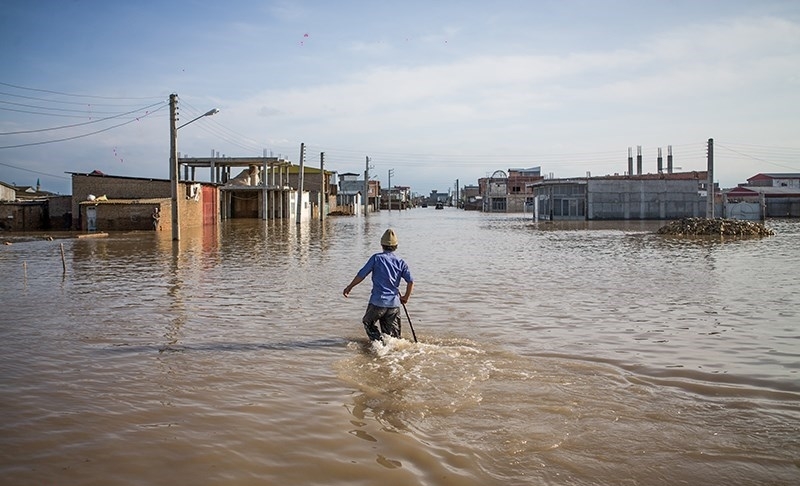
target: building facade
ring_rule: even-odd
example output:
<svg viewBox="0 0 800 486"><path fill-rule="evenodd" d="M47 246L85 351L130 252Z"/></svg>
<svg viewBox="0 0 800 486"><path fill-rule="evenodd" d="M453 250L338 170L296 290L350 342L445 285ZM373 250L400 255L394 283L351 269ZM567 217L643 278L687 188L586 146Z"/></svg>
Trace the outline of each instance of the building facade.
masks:
<svg viewBox="0 0 800 486"><path fill-rule="evenodd" d="M532 167L530 168L511 168L507 171L497 170L490 177L478 179L478 185L483 206L482 210L486 212L529 212L533 210L534 198L532 187L533 183L543 180L540 167Z"/></svg>
<svg viewBox="0 0 800 486"><path fill-rule="evenodd" d="M706 194L703 189L707 178L707 172L689 172L666 174L648 174L628 176L610 176L567 179L546 179L532 184L535 214L538 219L551 220L648 220L678 219L685 217L702 217L706 215Z"/></svg>
<svg viewBox="0 0 800 486"><path fill-rule="evenodd" d="M172 210L171 185L169 180L106 175L98 171L90 173L72 173L72 201L73 229L88 231L153 229L170 232L172 225ZM181 227L191 227L217 224L220 219L219 191L216 184L181 181L178 185L178 218Z"/></svg>
<svg viewBox="0 0 800 486"><path fill-rule="evenodd" d="M726 217L741 219L788 218L800 218L800 173L760 173L748 179L747 183L723 192L723 205Z"/></svg>

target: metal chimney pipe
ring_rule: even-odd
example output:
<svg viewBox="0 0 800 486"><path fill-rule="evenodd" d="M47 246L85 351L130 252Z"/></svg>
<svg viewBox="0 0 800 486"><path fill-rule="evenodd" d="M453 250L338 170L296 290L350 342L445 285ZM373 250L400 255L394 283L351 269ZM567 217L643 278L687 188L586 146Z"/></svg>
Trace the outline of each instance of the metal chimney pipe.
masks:
<svg viewBox="0 0 800 486"><path fill-rule="evenodd" d="M628 171L627 173L629 176L633 174L633 162L632 151L632 147L628 147Z"/></svg>
<svg viewBox="0 0 800 486"><path fill-rule="evenodd" d="M657 163L657 168L658 174L662 174L663 172L663 165L662 148L660 147L658 148Z"/></svg>
<svg viewBox="0 0 800 486"><path fill-rule="evenodd" d="M637 146L637 175L641 175L642 173L642 148L641 146Z"/></svg>
<svg viewBox="0 0 800 486"><path fill-rule="evenodd" d="M672 175L673 171L673 161L672 146L670 145L668 146L667 165L667 173Z"/></svg>

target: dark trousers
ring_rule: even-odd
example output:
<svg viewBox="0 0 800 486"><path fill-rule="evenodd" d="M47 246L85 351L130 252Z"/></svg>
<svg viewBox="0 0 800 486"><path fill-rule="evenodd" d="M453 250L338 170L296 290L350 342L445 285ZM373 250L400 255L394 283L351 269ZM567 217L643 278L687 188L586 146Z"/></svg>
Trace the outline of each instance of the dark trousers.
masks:
<svg viewBox="0 0 800 486"><path fill-rule="evenodd" d="M401 338L401 321L398 307L379 307L372 304L369 304L362 320L365 330L370 340L381 340L383 334L397 338ZM380 322L380 327L376 324Z"/></svg>

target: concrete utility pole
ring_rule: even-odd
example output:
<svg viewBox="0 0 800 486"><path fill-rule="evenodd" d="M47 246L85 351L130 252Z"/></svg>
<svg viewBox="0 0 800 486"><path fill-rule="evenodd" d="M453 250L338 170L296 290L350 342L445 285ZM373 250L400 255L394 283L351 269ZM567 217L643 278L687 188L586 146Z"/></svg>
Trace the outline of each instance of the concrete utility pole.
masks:
<svg viewBox="0 0 800 486"><path fill-rule="evenodd" d="M365 176L364 187L364 214L365 218L368 214L369 202L369 172L370 166L369 164L370 160L369 156L366 156L366 163L364 175Z"/></svg>
<svg viewBox="0 0 800 486"><path fill-rule="evenodd" d="M171 94L169 98L170 108L170 169L171 201L172 237L173 241L178 241L180 237L178 202L178 179L179 173L177 165L178 164L177 143L177 129L176 125L177 119L177 94Z"/></svg>
<svg viewBox="0 0 800 486"><path fill-rule="evenodd" d="M178 130L204 117L211 116L217 114L219 110L214 108L179 126L176 126L178 118L177 106L178 94L171 94L169 98L170 108L170 172L172 227L172 237L174 241L179 241L180 237L180 233L178 201L179 158L177 148L177 134Z"/></svg>
<svg viewBox="0 0 800 486"><path fill-rule="evenodd" d="M301 143L300 150L300 155L298 183L297 208L296 209L296 224L301 224L302 208L303 202L304 164L305 152L305 148L304 143Z"/></svg>
<svg viewBox="0 0 800 486"><path fill-rule="evenodd" d="M707 205L706 218L714 218L714 183L713 185L714 178L713 169L714 165L713 144L713 138L708 138L708 156L707 179Z"/></svg>
<svg viewBox="0 0 800 486"><path fill-rule="evenodd" d="M324 220L324 210L326 202L327 197L326 184L326 178L324 170L324 152L320 152L320 195L319 220L322 221Z"/></svg>
<svg viewBox="0 0 800 486"><path fill-rule="evenodd" d="M394 169L389 169L388 172L388 209L391 213L392 201L391 197L392 193L391 178L394 172Z"/></svg>

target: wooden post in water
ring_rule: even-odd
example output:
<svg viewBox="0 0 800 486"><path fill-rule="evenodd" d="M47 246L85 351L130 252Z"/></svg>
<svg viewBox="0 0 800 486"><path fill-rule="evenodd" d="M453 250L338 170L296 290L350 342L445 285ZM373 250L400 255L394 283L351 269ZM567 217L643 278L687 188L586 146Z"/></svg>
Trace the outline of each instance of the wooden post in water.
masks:
<svg viewBox="0 0 800 486"><path fill-rule="evenodd" d="M65 276L66 272L66 264L65 259L64 246L62 242L60 245L60 249L62 262L63 273Z"/></svg>

